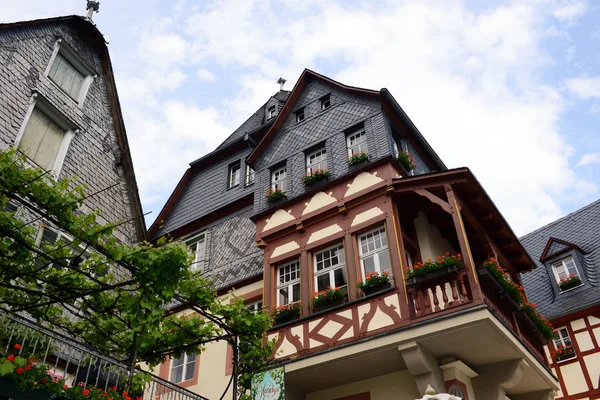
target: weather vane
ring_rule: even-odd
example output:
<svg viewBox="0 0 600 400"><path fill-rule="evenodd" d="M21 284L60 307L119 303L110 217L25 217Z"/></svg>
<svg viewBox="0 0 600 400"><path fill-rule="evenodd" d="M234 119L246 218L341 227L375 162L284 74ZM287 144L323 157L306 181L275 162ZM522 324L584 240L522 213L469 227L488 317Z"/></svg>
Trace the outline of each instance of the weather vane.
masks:
<svg viewBox="0 0 600 400"><path fill-rule="evenodd" d="M276 83L278 83L280 86L280 91L284 89L283 88L284 84L288 81L282 77L280 77Z"/></svg>
<svg viewBox="0 0 600 400"><path fill-rule="evenodd" d="M87 4L86 9L88 11L87 15L87 19L92 20L93 14L94 12L98 12L99 10L99 6L100 2L96 0L87 0Z"/></svg>

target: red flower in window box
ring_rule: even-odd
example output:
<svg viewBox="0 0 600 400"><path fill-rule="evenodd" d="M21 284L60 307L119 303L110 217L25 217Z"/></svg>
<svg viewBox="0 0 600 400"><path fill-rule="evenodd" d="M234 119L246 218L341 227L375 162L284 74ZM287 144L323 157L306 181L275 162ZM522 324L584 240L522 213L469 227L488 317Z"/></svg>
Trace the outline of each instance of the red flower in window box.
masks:
<svg viewBox="0 0 600 400"><path fill-rule="evenodd" d="M460 269L464 267L464 266L461 254L453 255L448 252L442 256L438 256L436 260L429 259L423 263L424 262L419 262L412 266L407 266L407 276L406 280L443 270L453 267Z"/></svg>
<svg viewBox="0 0 600 400"><path fill-rule="evenodd" d="M368 160L368 154L361 151L360 153L353 155L348 157L347 161L350 166L352 166L360 163L363 161Z"/></svg>
<svg viewBox="0 0 600 400"><path fill-rule="evenodd" d="M566 290L579 286L582 282L580 277L576 274L571 274L569 277L561 279L558 286L562 291Z"/></svg>
<svg viewBox="0 0 600 400"><path fill-rule="evenodd" d="M417 167L416 161L408 151L404 152L400 152L396 158L399 163L401 164L406 171L411 171Z"/></svg>
<svg viewBox="0 0 600 400"><path fill-rule="evenodd" d="M266 198L268 202L273 202L285 198L285 192L279 189L269 189L266 193L265 198Z"/></svg>
<svg viewBox="0 0 600 400"><path fill-rule="evenodd" d="M367 274L364 281L358 280L357 283L357 288L361 290L365 295L368 295L379 292L388 288L391 287L393 280L387 271L383 271L382 273L374 272Z"/></svg>
<svg viewBox="0 0 600 400"><path fill-rule="evenodd" d="M311 299L311 307L314 312L320 311L328 308L343 304L347 299L347 293L345 288L334 288L328 287L328 288L319 292L314 293Z"/></svg>
<svg viewBox="0 0 600 400"><path fill-rule="evenodd" d="M329 178L330 174L330 172L326 169L317 169L308 174L301 178L301 182L305 185L309 185L309 184Z"/></svg>
<svg viewBox="0 0 600 400"><path fill-rule="evenodd" d="M560 361L572 358L575 356L575 350L573 346L574 345L566 345L568 346L559 345L557 349L556 350L556 357L557 361Z"/></svg>
<svg viewBox="0 0 600 400"><path fill-rule="evenodd" d="M301 305L300 301L295 303L279 306L272 311L272 314L276 325L291 321L300 317L301 311Z"/></svg>

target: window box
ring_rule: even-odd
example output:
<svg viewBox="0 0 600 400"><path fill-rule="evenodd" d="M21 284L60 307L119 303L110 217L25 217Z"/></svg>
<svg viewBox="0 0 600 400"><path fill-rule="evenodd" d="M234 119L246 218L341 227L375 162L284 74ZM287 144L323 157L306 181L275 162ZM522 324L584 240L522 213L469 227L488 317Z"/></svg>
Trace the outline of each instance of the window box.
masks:
<svg viewBox="0 0 600 400"><path fill-rule="evenodd" d="M330 173L329 171L325 169L326 170L317 169L301 178L301 182L305 185L309 185L320 181L326 180L330 177Z"/></svg>
<svg viewBox="0 0 600 400"><path fill-rule="evenodd" d="M521 306L521 312L517 314L520 320L532 330L544 344L555 336L555 332L550 323L547 319L537 312L535 304L524 302Z"/></svg>
<svg viewBox="0 0 600 400"><path fill-rule="evenodd" d="M509 274L507 273L505 269L500 266L495 258L487 258L478 270L478 274L484 279L485 279L497 288L498 293L506 294L508 299L517 305L517 310L525 300L523 287L512 281Z"/></svg>
<svg viewBox="0 0 600 400"><path fill-rule="evenodd" d="M357 288L359 289L367 296L389 289L392 285L392 279L386 271L385 271L380 274L376 272L367 275L364 281L357 281Z"/></svg>
<svg viewBox="0 0 600 400"><path fill-rule="evenodd" d="M413 266L407 266L407 282L411 282L414 284L422 281L428 276L427 281L435 272L436 276L441 276L450 272L464 268L464 266L461 254L456 255L452 255L448 252L443 256L438 256L436 261L430 259L423 263L418 263ZM439 275L438 272L442 272Z"/></svg>
<svg viewBox="0 0 600 400"><path fill-rule="evenodd" d="M408 151L404 152L399 152L396 158L397 160L404 169L409 172L413 170L417 167L416 161Z"/></svg>
<svg viewBox="0 0 600 400"><path fill-rule="evenodd" d="M495 276L486 268L478 268L477 272L482 282L486 282L493 287L495 292L502 297L504 301L509 304L510 308L514 311L519 312L521 302L517 302L512 296L508 294L506 288L501 283L496 276Z"/></svg>
<svg viewBox="0 0 600 400"><path fill-rule="evenodd" d="M564 346L560 345L556 350L556 360L558 361L562 361L576 357L575 348L571 345Z"/></svg>
<svg viewBox="0 0 600 400"><path fill-rule="evenodd" d="M47 400L51 394L47 391L43 390L39 390L29 389L25 390L16 387L16 382L9 378L4 377L0 377L0 392L4 396L9 399L16 399L43 400ZM60 397L56 397L57 399Z"/></svg>
<svg viewBox="0 0 600 400"><path fill-rule="evenodd" d="M277 307L273 312L273 316L275 325L278 325L292 321L300 318L301 310L301 303L297 301L296 303L288 304Z"/></svg>
<svg viewBox="0 0 600 400"><path fill-rule="evenodd" d="M412 287L430 283L439 280L440 278L447 277L450 275L457 275L460 270L464 269L464 264L459 267L449 267L429 273L425 275L418 276L410 278L407 278L407 285Z"/></svg>
<svg viewBox="0 0 600 400"><path fill-rule="evenodd" d="M347 301L347 293L346 288L334 288L328 287L328 288L319 292L316 292L311 300L311 307L313 312L317 312L334 307L341 305Z"/></svg>
<svg viewBox="0 0 600 400"><path fill-rule="evenodd" d="M569 276L569 277L561 279L558 285L562 292L576 287L581 285L582 283L581 279L578 275L574 274L573 274Z"/></svg>
<svg viewBox="0 0 600 400"><path fill-rule="evenodd" d="M271 203L281 200L286 198L285 194L286 193L279 189L269 189L266 194L265 197L268 202Z"/></svg>
<svg viewBox="0 0 600 400"><path fill-rule="evenodd" d="M368 160L368 154L363 152L360 152L360 153L349 156L348 157L347 161L349 166L352 166L357 165L367 160Z"/></svg>

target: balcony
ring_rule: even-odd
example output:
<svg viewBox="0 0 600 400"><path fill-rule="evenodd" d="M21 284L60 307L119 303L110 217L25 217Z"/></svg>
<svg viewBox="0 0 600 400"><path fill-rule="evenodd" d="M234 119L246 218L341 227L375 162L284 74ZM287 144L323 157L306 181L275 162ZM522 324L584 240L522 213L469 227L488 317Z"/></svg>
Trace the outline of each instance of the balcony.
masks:
<svg viewBox="0 0 600 400"><path fill-rule="evenodd" d="M92 387L105 391L116 386L120 392L125 389L130 370L126 365L110 356L104 355L59 333L47 329L31 321L21 317L1 313L0 318L0 340L5 354L10 350L17 353L14 355L33 353L37 355L36 361L37 365L44 365L49 368L48 379L56 378L62 384L72 387L79 385L85 387ZM158 377L153 375L151 381L141 393L129 393L134 398L139 397L145 400L179 399L184 400L207 400L205 398ZM7 378L0 378L0 392L4 396L18 400L24 399L33 400L44 400L49 398L49 393L42 390L36 390L22 391L14 387L14 382ZM15 344L20 345L20 350L13 349Z"/></svg>

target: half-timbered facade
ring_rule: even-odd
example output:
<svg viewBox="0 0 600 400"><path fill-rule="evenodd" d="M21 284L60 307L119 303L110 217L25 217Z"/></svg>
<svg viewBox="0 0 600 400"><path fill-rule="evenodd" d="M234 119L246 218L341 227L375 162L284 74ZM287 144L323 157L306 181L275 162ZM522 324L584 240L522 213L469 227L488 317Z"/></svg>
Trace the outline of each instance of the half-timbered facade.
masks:
<svg viewBox="0 0 600 400"><path fill-rule="evenodd" d="M523 275L523 282L529 298L537 304L540 312L551 320L557 336L545 346L545 354L554 374L559 378L561 387L557 399L600 399L600 291L598 279L600 275L600 200L589 205L522 237L521 241L538 266L535 270Z"/></svg>
<svg viewBox="0 0 600 400"><path fill-rule="evenodd" d="M212 275L223 295L230 289L247 299L249 307L272 311L282 307L298 311L298 315L276 322L266 335L276 343L275 362L285 368L286 399L413 399L421 397L429 383L439 392L448 392L468 400L551 399L558 385L545 358L540 332L481 265L489 257L496 258L514 282L520 282L520 274L537 267L468 168L448 170L386 88L376 91L347 86L306 69L291 92L278 92L215 151L192 163L149 233L155 239L167 233L191 244L192 251L198 252L193 240L201 236L205 242L199 261L205 274ZM225 344L211 347L193 362L199 373L188 378L189 389L215 399L227 385L232 368L231 353ZM409 265L452 256L461 259L460 265L417 277L408 276ZM375 273L390 275L392 282L369 294L356 286ZM336 301L317 308L313 297L330 287L338 293ZM170 360L160 369L166 378L186 360ZM216 231L227 232L217 239Z"/></svg>

